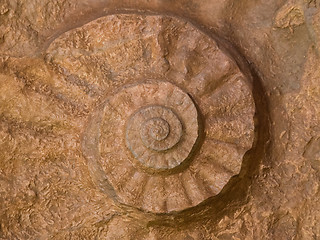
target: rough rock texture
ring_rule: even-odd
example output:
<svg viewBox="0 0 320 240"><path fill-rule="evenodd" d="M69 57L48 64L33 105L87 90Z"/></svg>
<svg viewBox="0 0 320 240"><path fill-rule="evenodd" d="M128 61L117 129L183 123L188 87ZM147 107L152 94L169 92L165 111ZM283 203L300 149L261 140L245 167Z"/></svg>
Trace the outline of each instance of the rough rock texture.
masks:
<svg viewBox="0 0 320 240"><path fill-rule="evenodd" d="M0 4L0 227L0 239L252 239L320 239L320 196L319 189L320 167L320 60L320 5L318 1L292 0L288 1L184 0L168 1L160 0L138 1L66 0L57 1L43 0L2 0ZM149 174L153 180L148 188L157 190L159 183L167 181L164 195L175 194L157 206L154 201L164 199L148 193L145 203L130 201L119 182L131 174L121 165L122 173L110 168L110 157L102 158L99 151L108 149L107 142L90 135L111 127L107 121L100 126L95 120L96 113L103 113L107 102L122 91L129 84L144 85L146 80L156 80L162 83L171 84L190 96L199 116L199 124L190 124L199 128L197 141L185 164L183 158L167 167L136 158L126 140L127 118L119 119L119 131L124 134L120 143L111 142L114 146L126 148L126 155L143 174ZM200 194L194 194L194 203L184 202L178 187L174 183L190 183L191 175L175 179L174 175L190 169L196 172L203 166L204 172L199 179L212 178L221 166L233 169L215 191L202 198ZM162 147L149 139L165 139L169 133L149 131L138 134L143 135L141 144L155 150ZM160 125L165 131L167 113L162 118L146 123L142 129L154 129ZM200 159L223 159L223 165L201 165L191 168ZM131 189L138 189L139 175L130 183ZM210 114L221 117L208 121ZM216 140L210 145L205 144L211 138ZM201 154L207 154L209 158L200 158ZM114 108L110 112L119 117ZM217 180L208 183L212 187ZM98 149L88 146L93 143ZM179 118L182 125L186 123Z"/></svg>

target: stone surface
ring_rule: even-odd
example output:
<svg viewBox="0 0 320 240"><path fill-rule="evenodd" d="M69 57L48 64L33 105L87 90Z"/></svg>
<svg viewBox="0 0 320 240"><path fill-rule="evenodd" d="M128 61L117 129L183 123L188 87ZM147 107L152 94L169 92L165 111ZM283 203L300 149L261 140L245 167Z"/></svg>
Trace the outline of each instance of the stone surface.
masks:
<svg viewBox="0 0 320 240"><path fill-rule="evenodd" d="M109 0L58 0L2 0L0 4L0 230L0 239L215 239L320 239L319 153L320 119L319 58L320 20L319 1L294 1L178 0L174 1L152 0ZM127 146L125 134L130 117L121 122L123 134L120 145L127 151L122 157L101 158L94 146L104 143L91 134L86 142L87 128L96 126L92 133L101 131L100 123L93 121L104 111L106 102L127 86L144 83L149 80L171 83L190 96L197 110L199 135L189 158L173 168L159 169L143 165ZM139 198L135 202L126 202L126 195L120 195L121 179L132 179L126 184L131 190L139 192L139 182L143 181L144 174L151 177L147 189L156 189L157 195L146 194L143 208ZM145 123L145 129L156 126L154 130L139 133L150 151L150 139L162 139L167 133L168 126L157 118ZM218 184L216 192L199 199L205 188L198 188L192 173L204 168L200 175L211 186ZM214 179L216 167L212 165L212 160L224 160L221 166L233 169L234 173ZM117 168L107 168L108 159L124 159L123 163L136 163L133 168L139 170L132 175L130 165L121 165L121 177ZM182 189L185 182L189 182L191 197L199 201L191 205L180 197L185 193L174 191ZM160 209L154 202L166 201L166 208ZM205 121L211 113L220 117ZM204 156L207 161L199 163L199 156ZM166 188L158 187L162 181Z"/></svg>

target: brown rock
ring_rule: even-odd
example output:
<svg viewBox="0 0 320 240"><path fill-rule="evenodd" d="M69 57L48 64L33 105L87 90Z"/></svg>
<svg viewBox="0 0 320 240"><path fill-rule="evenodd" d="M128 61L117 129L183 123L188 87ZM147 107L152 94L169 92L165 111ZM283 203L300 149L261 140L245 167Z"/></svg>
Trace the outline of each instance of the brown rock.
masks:
<svg viewBox="0 0 320 240"><path fill-rule="evenodd" d="M163 0L137 1L33 0L27 1L3 0L0 6L0 239L240 239L320 239L319 153L320 119L319 3L315 1L255 1Z"/></svg>

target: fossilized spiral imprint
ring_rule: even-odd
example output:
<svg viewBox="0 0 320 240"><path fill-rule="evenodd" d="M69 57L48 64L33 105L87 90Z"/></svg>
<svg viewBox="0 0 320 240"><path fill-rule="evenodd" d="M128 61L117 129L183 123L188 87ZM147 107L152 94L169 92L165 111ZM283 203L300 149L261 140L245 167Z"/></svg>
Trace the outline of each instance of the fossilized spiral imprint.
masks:
<svg viewBox="0 0 320 240"><path fill-rule="evenodd" d="M176 167L184 161L189 155L198 137L198 126L197 111L192 101L189 96L173 85L169 83L160 82L158 83L146 83L138 85L126 90L127 96L125 100L135 102L129 97L139 98L139 96L134 96L129 93L130 91L137 92L143 98L148 95L148 91L161 92L162 95L158 95L143 104L157 104L151 105L143 106L130 116L126 130L126 142L128 147L136 158L147 167L158 169L167 169ZM135 99L136 102L143 102L143 100L139 100Z"/></svg>
<svg viewBox="0 0 320 240"><path fill-rule="evenodd" d="M88 99L86 103L101 101L101 104L93 109L83 134L82 150L92 177L106 194L111 187L121 202L143 210L159 213L178 211L195 206L210 197L217 195L228 182L231 177L239 173L243 156L252 146L254 135L254 124L253 119L255 107L250 84L233 60L219 48L215 41L186 21L166 16L148 16L119 14L101 18L64 34L49 46L47 58L56 68L61 70L61 75L67 75L68 84L73 84L74 88L65 88L69 90L84 91L87 95L79 100Z"/></svg>
<svg viewBox="0 0 320 240"><path fill-rule="evenodd" d="M126 87L108 99L105 105L104 110L105 114L102 120L101 128L106 132L114 132L121 122L125 122L125 129L121 129L118 136L125 135L125 139L126 145L135 159L139 161L142 166L153 171L171 169L180 165L183 161L187 159L193 149L199 134L197 109L189 96L179 88L171 83L160 81L149 81L135 85ZM105 139L100 144L100 151L105 153L105 144L110 145L109 141L102 136L101 139ZM123 151L122 145L119 146L116 141L112 144L111 148L115 150ZM123 111L123 106L126 106L126 111ZM136 160L132 160L134 165Z"/></svg>

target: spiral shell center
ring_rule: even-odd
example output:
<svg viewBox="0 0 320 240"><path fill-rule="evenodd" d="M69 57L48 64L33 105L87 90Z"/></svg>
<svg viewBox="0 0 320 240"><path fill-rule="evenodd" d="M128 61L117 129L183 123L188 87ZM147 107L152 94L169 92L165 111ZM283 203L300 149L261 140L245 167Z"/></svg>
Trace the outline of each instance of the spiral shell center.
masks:
<svg viewBox="0 0 320 240"><path fill-rule="evenodd" d="M156 141L160 141L166 139L170 132L170 127L168 123L168 122L161 118L153 118L149 120L147 120L144 124L142 129L141 130L141 134L140 132L143 141L146 142L149 137Z"/></svg>
<svg viewBox="0 0 320 240"><path fill-rule="evenodd" d="M198 130L197 111L192 101L189 96L176 86L167 82L150 82L141 84L125 89L126 92L134 91L139 92L140 96L148 96L149 91L162 92L161 95L155 96L150 95L146 105L136 106L138 109L128 117L126 129L126 145L136 159L146 167L154 169L168 169L173 168L179 165L189 156L198 136ZM188 119L185 110L189 109L192 114ZM131 99L127 93L127 97L122 99Z"/></svg>

